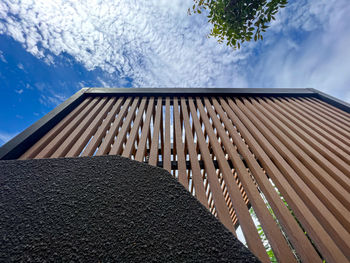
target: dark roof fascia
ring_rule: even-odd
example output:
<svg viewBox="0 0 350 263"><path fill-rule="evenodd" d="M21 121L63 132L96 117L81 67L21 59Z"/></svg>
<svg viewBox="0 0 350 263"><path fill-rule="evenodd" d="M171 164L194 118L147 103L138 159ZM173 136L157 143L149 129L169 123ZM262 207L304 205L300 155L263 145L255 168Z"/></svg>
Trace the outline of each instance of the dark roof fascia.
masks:
<svg viewBox="0 0 350 263"><path fill-rule="evenodd" d="M92 95L96 95L100 96L105 95L113 95L120 94L133 96L134 95L151 95L153 96L158 95L162 96L167 95L176 95L180 96L183 94L187 96L192 95L213 95L217 96L230 94L242 96L247 95L311 95L315 93L309 89L283 89L267 88L263 89L257 88L178 88L174 87L172 88L89 88L86 93Z"/></svg>
<svg viewBox="0 0 350 263"><path fill-rule="evenodd" d="M308 90L312 91L316 97L344 111L348 113L350 113L350 104L346 102L329 95L318 90L317 89L309 88Z"/></svg>
<svg viewBox="0 0 350 263"><path fill-rule="evenodd" d="M86 95L85 93L89 88L83 88L51 111L43 117L22 132L6 143L0 148L0 160L17 159L36 142L51 129L79 104L80 104Z"/></svg>

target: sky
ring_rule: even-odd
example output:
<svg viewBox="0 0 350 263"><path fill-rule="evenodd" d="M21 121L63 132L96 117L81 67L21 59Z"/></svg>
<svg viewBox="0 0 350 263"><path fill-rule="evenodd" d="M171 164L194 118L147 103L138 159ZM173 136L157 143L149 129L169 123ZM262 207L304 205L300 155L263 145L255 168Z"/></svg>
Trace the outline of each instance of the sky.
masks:
<svg viewBox="0 0 350 263"><path fill-rule="evenodd" d="M290 1L286 8L280 11L275 20L264 35L264 41L246 43L238 50L234 50L207 36L211 28L204 13L188 16L187 9L193 5L193 0L29 0L1 0L0 5L0 146L38 120L66 99L83 87L180 87L255 88L315 88L350 103L350 20L348 16L350 9L349 0L306 0Z"/></svg>

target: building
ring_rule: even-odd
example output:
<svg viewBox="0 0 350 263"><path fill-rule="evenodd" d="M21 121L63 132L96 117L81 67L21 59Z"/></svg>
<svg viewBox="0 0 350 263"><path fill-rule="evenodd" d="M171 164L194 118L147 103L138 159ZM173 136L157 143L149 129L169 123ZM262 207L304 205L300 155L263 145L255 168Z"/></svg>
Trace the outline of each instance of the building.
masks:
<svg viewBox="0 0 350 263"><path fill-rule="evenodd" d="M348 262L350 256L350 105L313 89L108 89L88 88L80 91L5 145L0 150L0 158L4 160L17 159L21 160L49 158L112 155L120 155L134 160L163 168L173 175L187 190L229 230L235 235L238 228L242 229L248 248L263 262L267 262L272 258L265 252L270 250L279 262L320 262L324 259L328 262Z"/></svg>

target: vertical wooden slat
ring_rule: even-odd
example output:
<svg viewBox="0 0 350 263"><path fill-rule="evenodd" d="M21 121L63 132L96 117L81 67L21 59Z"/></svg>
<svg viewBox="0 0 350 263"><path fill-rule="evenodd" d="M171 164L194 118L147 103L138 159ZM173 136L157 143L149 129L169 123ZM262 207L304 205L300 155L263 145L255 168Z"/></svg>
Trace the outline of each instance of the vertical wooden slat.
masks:
<svg viewBox="0 0 350 263"><path fill-rule="evenodd" d="M346 194L346 191L342 189L339 185L332 185L337 188L333 192L330 192L332 184L336 184L333 180L330 184L331 177L322 169L289 138L296 135L287 129L289 136L285 135L277 126L267 119L265 115L260 113L247 99L243 98L244 103L251 111L264 125L268 130L268 135L275 140L271 140L275 145L274 146L281 154L292 166L299 176L308 186L318 198L322 202L323 202L332 213L337 216L341 223L345 228L350 229L350 212L347 208L350 200L345 200L340 193ZM344 228L340 227L338 230L342 232ZM326 188L324 184L328 185ZM349 243L350 241L350 234L349 236Z"/></svg>
<svg viewBox="0 0 350 263"><path fill-rule="evenodd" d="M327 260L337 262L347 261L346 258L334 241L332 237L328 234L320 223L312 213L309 206L303 202L296 191L297 189L286 180L285 175L288 177L289 173L293 171L262 134L249 119L245 113L228 97L229 110L226 106L226 102L222 100L220 101L231 118L234 118L233 112L237 115L239 119L245 126L247 130L236 121L235 122L240 132L244 137L249 146L254 152L272 180L276 185L296 216L313 240L316 240L315 244ZM250 132L252 136L249 137Z"/></svg>
<svg viewBox="0 0 350 263"><path fill-rule="evenodd" d="M338 137L333 134L333 132L331 128L323 124L307 115L302 109L296 105L292 104L294 103L283 98L279 98L280 101L276 101L276 99L273 100L278 104L281 105L281 104L287 108L293 110L294 116L298 118L305 123L308 122L308 123L316 133L320 134L328 140L335 144L345 152L350 155L350 148L348 145L344 144L343 140L338 139Z"/></svg>
<svg viewBox="0 0 350 263"><path fill-rule="evenodd" d="M127 132L131 129L130 125L135 115L136 109L138 105L139 101L139 97L133 98L133 102L124 121L118 134L109 152L109 155L120 155L123 149L122 148L127 135Z"/></svg>
<svg viewBox="0 0 350 263"><path fill-rule="evenodd" d="M326 258L334 259L334 257L342 262L347 254L349 254L347 240L350 240L346 238L347 232L319 199L315 195L304 182L300 179L298 175L288 163L279 155L274 148L269 145L269 147L265 149L273 158L281 171L288 179L288 183L285 181L286 184L291 183L293 188L298 192L302 199L316 216L320 223L324 226L326 230L332 237L328 235L324 235L320 238L316 235L321 233L324 234L324 231L320 224L310 217L303 222L310 233L312 233L319 242L317 245L321 245ZM256 133L256 131L260 130L270 143L267 144L273 143L274 147L278 145L269 130L265 128L256 118L239 100L235 100L240 109L245 115L241 120L243 123L248 118L258 126L253 128L249 131ZM297 217L300 219L306 212L306 205L300 211L299 209ZM237 111L236 105L229 99L230 106ZM286 189L287 186L279 184L279 190ZM292 204L293 200L286 197L288 204ZM327 240L327 248L322 242L322 240ZM317 230L313 231L312 226L317 226ZM328 242L332 242L333 246L329 246ZM334 239L337 243L336 246L333 242ZM263 167L268 170L268 166ZM279 144L283 144L280 141Z"/></svg>
<svg viewBox="0 0 350 263"><path fill-rule="evenodd" d="M184 98L181 98L181 104L183 117L184 121L186 141L188 145L188 149L190 158L192 173L192 179L194 184L195 190L195 195L200 202L207 208L209 209L209 208L205 191L202 177L198 160L198 156L195 147L194 143L193 145L194 140L190 125L187 106L186 107L186 102Z"/></svg>
<svg viewBox="0 0 350 263"><path fill-rule="evenodd" d="M61 132L68 124L72 122L77 115L90 103L91 99L92 98L87 98L81 103L71 112L64 118L54 127L47 133L37 142L20 157L19 159L29 159L33 158Z"/></svg>
<svg viewBox="0 0 350 263"><path fill-rule="evenodd" d="M147 99L146 97L143 97L136 117L133 125L131 129L130 134L127 140L125 148L123 151L122 156L129 158L130 158L132 152L135 146L136 135L137 136L138 135L140 126L146 105Z"/></svg>
<svg viewBox="0 0 350 263"><path fill-rule="evenodd" d="M225 226L229 230L236 235L236 234L229 212L228 208L226 205L216 174L214 165L211 159L207 143L202 130L197 113L197 111L193 102L192 98L189 97L188 100L191 114L196 133L199 146L204 163L205 169L207 175L207 179L210 185L210 189L212 194L212 197L215 203L215 207L218 214L218 217ZM211 206L210 203L209 201L209 206Z"/></svg>
<svg viewBox="0 0 350 263"><path fill-rule="evenodd" d="M164 109L164 103L162 103L161 112L160 130L160 157L162 161L162 168L164 168L164 114L165 116Z"/></svg>
<svg viewBox="0 0 350 263"><path fill-rule="evenodd" d="M172 153L172 157L173 161L177 161L177 154L176 147L175 130L175 116L174 112L175 106L174 108L174 103L172 105L172 136L173 142ZM173 169L173 174L175 178L176 176L176 171L177 173L176 169ZM174 101L174 97L173 100Z"/></svg>
<svg viewBox="0 0 350 263"><path fill-rule="evenodd" d="M151 124L150 131L148 135L147 142L146 154L148 154L148 156L146 156L147 160L149 160L150 155L150 151L152 140L154 129L155 118L156 104L155 104L153 108L153 112L151 118Z"/></svg>
<svg viewBox="0 0 350 263"><path fill-rule="evenodd" d="M98 103L89 113L85 118L81 120L79 124L69 135L61 144L56 151L52 153L51 157L53 158L64 157L65 155L72 147L77 140L77 139L81 137L83 133L89 125L94 119L98 113L103 107L106 103L107 102L107 98L102 98Z"/></svg>
<svg viewBox="0 0 350 263"><path fill-rule="evenodd" d="M86 106L72 121L65 126L63 130L40 151L35 157L36 158L47 158L51 156L51 155L62 143L71 133L87 115L94 106L98 103L99 99L100 98L95 98L88 104Z"/></svg>
<svg viewBox="0 0 350 263"><path fill-rule="evenodd" d="M255 100L251 98L252 104L247 101L248 107L251 108L265 125L271 129L280 140L284 142L294 155L300 159L310 171L317 175L318 180L341 202L344 206L345 214L342 216L350 219L350 211L346 210L350 208L350 192L348 192L343 188L346 187L350 189L349 178L333 165L325 158L314 149L278 119L275 117L279 114L274 111L273 114L268 111L259 103ZM344 187L338 183L334 178L344 179ZM323 192L326 190L320 186L316 180L314 182L319 190ZM332 199L331 195L326 192L328 199ZM347 226L350 230L350 220ZM336 202L338 201L330 200L332 202ZM333 204L337 206L337 203Z"/></svg>
<svg viewBox="0 0 350 263"><path fill-rule="evenodd" d="M296 260L281 232L261 197L246 168L226 133L221 123L213 109L207 97L204 100L207 111L211 117L213 123L217 130L219 137L222 139L225 149L238 173L238 176L243 185L245 191L248 195L250 201L268 239L279 262L296 262ZM237 200L233 200L234 203Z"/></svg>
<svg viewBox="0 0 350 263"><path fill-rule="evenodd" d="M321 100L317 98L306 98L308 99L316 102L321 105L327 110L329 110L335 114L337 114L340 118L344 118L348 121L350 122L350 113L344 111L332 105Z"/></svg>
<svg viewBox="0 0 350 263"><path fill-rule="evenodd" d="M259 103L277 117L282 122L289 128L299 136L309 145L319 153L324 156L315 156L315 160L320 161L320 165L325 169L332 168L336 175L340 175L335 177L344 187L349 186L347 189L350 193L350 178L342 178L341 173L343 173L350 177L350 165L347 164L342 160L317 141L310 135L303 131L303 130L308 128L301 124L298 120L291 116L281 108L276 106L275 104L268 100L266 102L260 98L258 98ZM338 172L338 168L342 172ZM300 125L303 129L300 129ZM314 156L311 153L310 156Z"/></svg>
<svg viewBox="0 0 350 263"><path fill-rule="evenodd" d="M216 138L214 131L207 115L204 110L201 100L197 97L196 102L198 108L206 130L209 137L209 142L214 153L217 157L217 160L224 178L226 185L227 185L229 194L241 227L248 245L252 252L263 262L268 262L270 261L266 253L266 251L261 241L254 223L249 213L248 209L243 200L242 196L236 183L234 182L232 173L230 168L225 158L223 151Z"/></svg>
<svg viewBox="0 0 350 263"><path fill-rule="evenodd" d="M165 102L165 125L164 148L164 154L163 161L164 165L163 168L167 170L169 172L171 172L171 146L170 127L171 127L170 122L170 97L166 97Z"/></svg>
<svg viewBox="0 0 350 263"><path fill-rule="evenodd" d="M350 122L346 121L344 118L340 118L335 114L331 114L333 113L329 111L332 109L325 109L321 106L315 101L311 101L304 98L300 98L299 101L305 105L307 107L317 114L320 114L326 120L331 123L332 123L342 129L347 131L347 133L350 137Z"/></svg>
<svg viewBox="0 0 350 263"><path fill-rule="evenodd" d="M308 134L303 137L309 136L318 141L312 145L316 148L320 144L321 144L334 154L344 162L348 165L350 164L350 155L345 152L333 142L325 136L324 131L318 129L316 125L306 119L301 117L298 113L294 112L292 108L288 107L280 101L274 98L269 99L265 98L265 99L269 105L277 110L296 125L299 127L295 129L301 129ZM344 166L340 162L335 160L336 159L329 155L326 156L330 156L330 159L340 166Z"/></svg>
<svg viewBox="0 0 350 263"><path fill-rule="evenodd" d="M130 103L131 103L132 99L131 97L128 97L124 103L121 110L120 111L109 130L101 144L96 154L97 155L103 155L108 153L111 148L111 145L114 140L114 139L117 134L121 124L122 124L124 118L128 111Z"/></svg>
<svg viewBox="0 0 350 263"><path fill-rule="evenodd" d="M104 118L105 118L112 107L116 100L115 98L110 98L103 108L95 118L93 118L90 124L85 130L82 135L80 135L76 140L75 138L75 142L70 150L65 156L65 157L69 157L78 156L86 145L90 139L96 132L98 128L101 124Z"/></svg>
<svg viewBox="0 0 350 263"><path fill-rule="evenodd" d="M154 124L153 127L153 134L151 143L150 152L149 164L155 166L157 166L159 151L159 141L160 137L159 137L161 121L162 109L162 97L159 97L157 101L156 111Z"/></svg>
<svg viewBox="0 0 350 263"><path fill-rule="evenodd" d="M321 262L321 260L317 253L308 239L277 193L271 184L253 155L249 150L233 125L234 123L238 127L241 133L244 133L245 140L249 141L255 145L254 148L263 153L263 151L242 123L222 98L220 98L221 106L214 97L213 102L214 106L224 123L226 128L229 132L234 144L236 145L239 151L243 156L255 178L267 199L279 221L287 235L303 262ZM265 155L264 159L268 157Z"/></svg>
<svg viewBox="0 0 350 263"><path fill-rule="evenodd" d="M338 224L335 228L339 234L344 233L342 236L347 238L341 240L349 240L349 243L344 243L344 248L350 246L350 236L346 229L350 229L350 212L347 208L349 202L345 199L341 199L341 195L337 194L343 189L338 188L335 193L338 197L338 199L328 190L330 190L323 185L320 180L324 183L331 178L324 175L327 173L322 169L307 155L295 144L291 140L289 137L296 136L288 130L289 136L286 135L275 125L262 114L245 98L243 98L244 104L251 112L255 114L256 118L260 120L261 126L263 128L265 135L270 137L272 142L277 150L291 163L293 168L318 198L322 202L323 202L332 213L337 216L335 223L341 223L342 225ZM344 204L338 200L339 199L343 200ZM300 162L296 157L301 158ZM238 103L243 105L238 99ZM266 127L270 132L266 132ZM310 170L314 172L314 174L310 172ZM327 186L330 187L331 183Z"/></svg>
<svg viewBox="0 0 350 263"><path fill-rule="evenodd" d="M97 148L101 143L103 138L110 127L112 122L113 121L120 110L124 99L123 97L119 97L117 101L113 106L113 107L94 135L94 136L82 153L82 156L92 156L95 152Z"/></svg>
<svg viewBox="0 0 350 263"><path fill-rule="evenodd" d="M174 96L173 101L173 105L174 123L173 123L175 131L174 137L176 142L176 150L178 166L178 179L181 184L187 189L189 189L188 186L188 181L186 171L186 165L184 153L184 147L182 139L182 127L180 119L180 114L179 109L178 98Z"/></svg>
<svg viewBox="0 0 350 263"><path fill-rule="evenodd" d="M145 154L146 150L147 139L149 135L150 131L151 118L153 113L154 103L154 97L150 97L149 100L146 114L146 118L142 128L141 134L141 138L139 143L138 144L136 153L135 158L135 160L142 162L144 159Z"/></svg>
<svg viewBox="0 0 350 263"><path fill-rule="evenodd" d="M350 142L349 138L346 133L344 136L343 130L336 126L337 125L332 125L327 121L318 113L316 113L312 111L302 103L299 101L292 98L286 98L286 99L289 103L298 107L304 114L302 115L309 119L310 119L314 122L320 127L327 130L327 131L335 137L340 140L349 147L350 146Z"/></svg>

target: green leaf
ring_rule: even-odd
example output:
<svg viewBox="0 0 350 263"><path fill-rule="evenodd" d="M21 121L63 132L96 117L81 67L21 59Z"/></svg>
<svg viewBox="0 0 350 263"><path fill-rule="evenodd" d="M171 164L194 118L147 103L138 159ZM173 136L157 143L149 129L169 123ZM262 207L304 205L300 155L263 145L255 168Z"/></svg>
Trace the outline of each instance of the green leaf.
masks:
<svg viewBox="0 0 350 263"><path fill-rule="evenodd" d="M253 0L249 1L245 0L195 0L192 9L193 13L203 14L203 10L208 10L207 16L208 20L213 26L212 30L208 35L208 37L215 37L219 43L225 42L226 44L234 49L239 48L244 41L251 41L254 37L254 41L263 40L262 32L266 32L270 22L275 19L275 16L281 8L285 8L288 2L287 0ZM191 11L189 7L188 13L191 15Z"/></svg>

